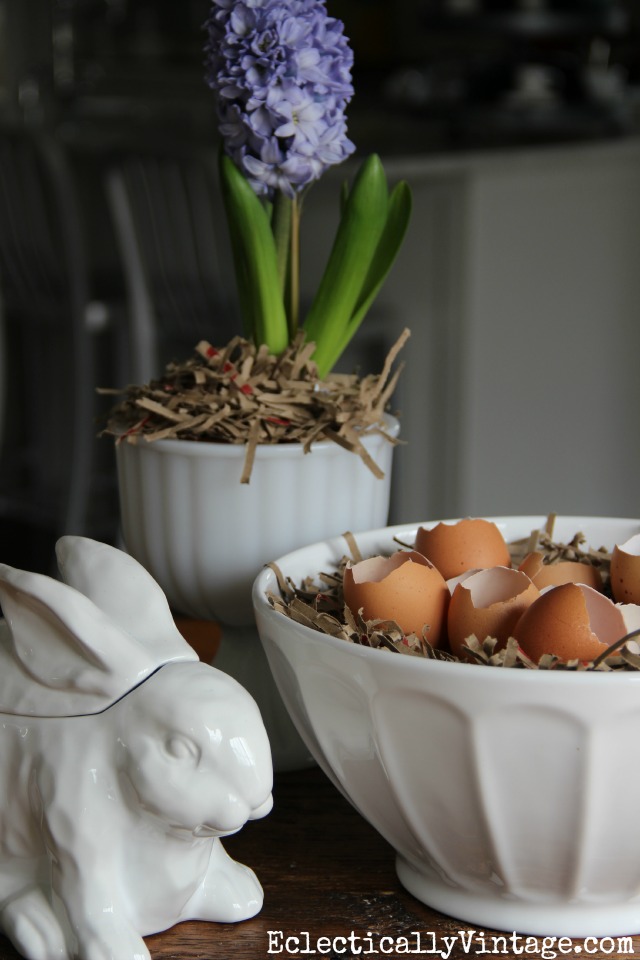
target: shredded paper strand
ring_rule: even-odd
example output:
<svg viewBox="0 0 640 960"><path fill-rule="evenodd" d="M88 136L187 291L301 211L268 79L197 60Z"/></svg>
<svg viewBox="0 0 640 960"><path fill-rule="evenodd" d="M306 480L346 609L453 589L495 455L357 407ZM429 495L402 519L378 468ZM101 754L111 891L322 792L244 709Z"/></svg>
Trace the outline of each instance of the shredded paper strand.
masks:
<svg viewBox="0 0 640 960"><path fill-rule="evenodd" d="M162 377L145 385L127 387L123 398L110 414L104 432L116 437L117 442L139 443L167 439L182 439L247 445L241 482L249 483L257 444L301 443L306 454L314 443L324 441L337 443L360 457L377 477L383 473L366 451L361 439L371 432L381 433L393 444L399 442L385 431L384 415L401 369L392 372L396 358L409 336L406 329L390 350L380 375L332 374L320 381L312 359L314 344L305 342L302 334L279 356L270 355L264 347L257 348L247 340L237 337L219 350L204 340L197 345L194 356L185 362L169 364Z"/></svg>

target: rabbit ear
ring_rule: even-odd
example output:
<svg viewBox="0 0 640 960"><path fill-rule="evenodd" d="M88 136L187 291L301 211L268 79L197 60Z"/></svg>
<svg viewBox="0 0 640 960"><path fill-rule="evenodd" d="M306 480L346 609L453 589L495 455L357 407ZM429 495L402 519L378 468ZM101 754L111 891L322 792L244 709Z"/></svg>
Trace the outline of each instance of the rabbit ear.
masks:
<svg viewBox="0 0 640 960"><path fill-rule="evenodd" d="M144 646L165 662L176 659L197 659L193 650L177 629L164 593L156 581L137 560L117 548L85 537L66 536L59 539L56 548L59 570L64 581L89 598L117 624Z"/></svg>
<svg viewBox="0 0 640 960"><path fill-rule="evenodd" d="M157 660L107 617L91 600L69 586L46 576L14 569L0 564L0 602L7 623L0 634L0 711L31 716L65 716L96 712L104 709L139 683L158 666Z"/></svg>

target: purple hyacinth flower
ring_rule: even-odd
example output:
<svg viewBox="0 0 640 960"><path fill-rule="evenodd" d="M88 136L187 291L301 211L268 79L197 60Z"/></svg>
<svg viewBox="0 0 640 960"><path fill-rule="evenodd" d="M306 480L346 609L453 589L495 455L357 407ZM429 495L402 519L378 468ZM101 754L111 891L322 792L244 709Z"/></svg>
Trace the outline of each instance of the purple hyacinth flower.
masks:
<svg viewBox="0 0 640 960"><path fill-rule="evenodd" d="M348 137L345 110L353 94L351 75L353 56L340 21L327 15L325 0L213 0L206 26L206 81L216 95L219 126L225 149L259 194L271 197L277 189L292 197L319 176L330 166L343 162L355 149Z"/></svg>

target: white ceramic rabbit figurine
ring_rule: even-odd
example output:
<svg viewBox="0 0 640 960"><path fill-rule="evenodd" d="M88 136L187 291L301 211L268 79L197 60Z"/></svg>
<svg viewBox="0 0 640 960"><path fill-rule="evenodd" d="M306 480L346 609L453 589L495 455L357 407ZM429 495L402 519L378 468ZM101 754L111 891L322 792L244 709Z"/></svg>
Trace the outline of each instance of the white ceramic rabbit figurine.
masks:
<svg viewBox="0 0 640 960"><path fill-rule="evenodd" d="M263 891L253 872L226 855L219 838L238 831L247 820L263 816L271 810L272 768L269 744L256 703L236 681L200 660L175 627L163 591L138 562L115 548L85 538L64 537L57 546L62 581L0 565L0 602L6 620L0 622L0 928L28 960L149 960L143 937L186 919L238 922L260 911Z"/></svg>

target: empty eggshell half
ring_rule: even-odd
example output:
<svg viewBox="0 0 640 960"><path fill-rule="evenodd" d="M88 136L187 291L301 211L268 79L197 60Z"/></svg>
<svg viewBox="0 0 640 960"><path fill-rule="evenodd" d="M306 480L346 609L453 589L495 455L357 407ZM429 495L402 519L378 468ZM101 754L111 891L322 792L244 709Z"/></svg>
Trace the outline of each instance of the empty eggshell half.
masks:
<svg viewBox="0 0 640 960"><path fill-rule="evenodd" d="M614 599L618 602L640 604L640 533L620 545L615 545L611 554L610 569L610 579L611 589Z"/></svg>
<svg viewBox="0 0 640 960"><path fill-rule="evenodd" d="M640 605L632 604L617 603L616 605L623 617L627 633L640 631ZM638 644L639 637L634 637L632 643Z"/></svg>
<svg viewBox="0 0 640 960"><path fill-rule="evenodd" d="M524 572L502 566L479 570L458 583L452 594L448 615L448 632L451 651L462 660L469 656L463 647L465 640L473 634L481 642L489 636L498 640L498 649L505 644L524 612L539 596L539 590Z"/></svg>
<svg viewBox="0 0 640 960"><path fill-rule="evenodd" d="M480 568L473 568L455 577L447 579L447 585L452 595L457 585L476 573L480 572Z"/></svg>
<svg viewBox="0 0 640 960"><path fill-rule="evenodd" d="M524 652L536 663L543 654L552 654L565 661L575 659L587 662L597 658L611 645L627 634L626 625L621 610L603 594L584 584L569 583L546 589L525 612L516 626L514 635Z"/></svg>
<svg viewBox="0 0 640 960"><path fill-rule="evenodd" d="M345 567L343 578L344 600L354 615L361 610L364 620L394 620L405 634L414 633L421 637L426 627L425 636L432 647L437 647L442 641L446 625L446 615L450 597L449 590L441 574L423 555L413 551L398 551L390 557L373 557Z"/></svg>
<svg viewBox="0 0 640 960"><path fill-rule="evenodd" d="M438 569L446 580L453 578L472 568L481 568L511 565L511 557L509 549L500 530L494 522L480 518L466 518L453 523L441 522L430 528L420 527L417 532L414 548L432 562Z"/></svg>
<svg viewBox="0 0 640 960"><path fill-rule="evenodd" d="M591 564L574 561L560 561L550 564L543 563L543 553L536 551L528 554L519 566L519 570L527 574L534 584L541 590L550 586L556 586L566 583L583 583L597 590L602 590L602 578L597 568Z"/></svg>

